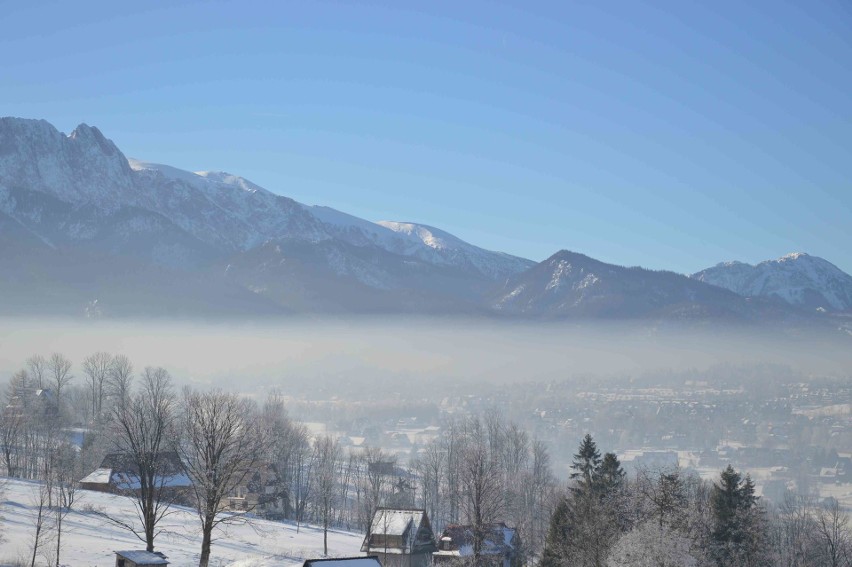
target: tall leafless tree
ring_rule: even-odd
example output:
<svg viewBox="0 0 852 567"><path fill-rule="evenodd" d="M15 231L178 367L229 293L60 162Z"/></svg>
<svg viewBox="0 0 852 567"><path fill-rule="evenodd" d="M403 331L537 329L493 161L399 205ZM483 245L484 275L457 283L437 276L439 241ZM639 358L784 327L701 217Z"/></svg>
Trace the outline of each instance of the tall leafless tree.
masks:
<svg viewBox="0 0 852 567"><path fill-rule="evenodd" d="M283 513L286 518L292 518L296 504L298 489L296 483L299 475L297 469L300 464L299 453L309 448L309 438L305 426L290 419L285 409L282 396L277 392L273 392L268 398L263 407L262 416L262 423L270 443L267 462L275 468L275 492L277 497L281 499L283 506Z"/></svg>
<svg viewBox="0 0 852 567"><path fill-rule="evenodd" d="M62 390L70 383L73 378L71 373L72 365L71 361L63 355L59 353L53 353L47 362L47 367L49 380L48 381L55 394L57 403L61 409L62 395Z"/></svg>
<svg viewBox="0 0 852 567"><path fill-rule="evenodd" d="M56 493L54 500L55 508L54 529L56 538L55 551L55 567L60 567L63 521L71 510L77 495L76 488L80 470L78 466L79 459L75 450L68 443L63 443L57 448L55 460L53 487Z"/></svg>
<svg viewBox="0 0 852 567"><path fill-rule="evenodd" d="M48 383L48 360L41 355L36 354L27 359L26 363L29 371L29 374L36 388L43 389L47 387Z"/></svg>
<svg viewBox="0 0 852 567"><path fill-rule="evenodd" d="M121 518L108 518L115 523L129 530L146 543L146 550L153 551L158 524L168 513L178 494L169 485L170 476L175 473L166 454L175 450L175 412L174 393L170 375L164 368L148 368L142 372L140 388L126 405L114 405L112 412L112 434L114 444L120 455L129 460L138 475L138 488L134 485L126 487L128 495L133 497L141 529Z"/></svg>
<svg viewBox="0 0 852 567"><path fill-rule="evenodd" d="M849 528L849 515L840 506L838 501L833 498L815 509L814 517L815 531L813 535L823 563L828 567L849 567L852 563L852 535Z"/></svg>
<svg viewBox="0 0 852 567"><path fill-rule="evenodd" d="M461 507L473 531L473 551L474 563L479 561L485 539L488 535L489 526L499 519L504 506L502 476L497 455L492 453L493 437L489 437L489 431L478 418L471 418L463 426L463 446L462 455L459 461L459 474L462 491Z"/></svg>
<svg viewBox="0 0 852 567"><path fill-rule="evenodd" d="M447 457L445 452L439 443L434 442L426 445L422 453L415 461L414 465L421 487L420 491L425 509L432 520L433 528L437 531L442 530L446 524L446 519L443 512L443 487L446 474Z"/></svg>
<svg viewBox="0 0 852 567"><path fill-rule="evenodd" d="M98 420L101 415L106 384L111 369L113 364L113 358L109 353L103 352L97 352L85 358L82 364L83 373L86 375L86 383L88 387L91 400L91 415L93 420Z"/></svg>
<svg viewBox="0 0 852 567"><path fill-rule="evenodd" d="M123 355L117 355L113 357L107 378L109 395L112 399L114 405L124 405L128 403L132 392L133 376L133 365L127 356Z"/></svg>
<svg viewBox="0 0 852 567"><path fill-rule="evenodd" d="M198 392L186 389L183 398L183 411L181 453L197 500L198 514L202 529L202 544L199 567L207 567L210 559L213 529L234 516L220 514L220 508L224 499L242 483L247 474L261 462L268 449L268 441L263 434L254 403L235 395L218 391Z"/></svg>
<svg viewBox="0 0 852 567"><path fill-rule="evenodd" d="M341 449L337 440L329 436L323 436L316 439L314 448L316 457L316 464L313 474L315 488L314 492L323 526L323 554L328 556L327 536L330 520L335 502L336 490L338 478L338 467L341 455Z"/></svg>

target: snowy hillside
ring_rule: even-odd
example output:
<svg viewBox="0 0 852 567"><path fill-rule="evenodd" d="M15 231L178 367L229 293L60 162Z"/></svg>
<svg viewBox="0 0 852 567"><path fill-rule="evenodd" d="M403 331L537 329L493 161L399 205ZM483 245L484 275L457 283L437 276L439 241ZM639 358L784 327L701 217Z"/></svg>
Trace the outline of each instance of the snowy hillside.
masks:
<svg viewBox="0 0 852 567"><path fill-rule="evenodd" d="M238 567L301 566L305 558L322 558L323 536L320 528L302 526L297 534L295 525L254 519L250 525L244 523L227 526L214 535L211 559L211 565ZM125 518L136 517L133 503L127 498L92 491L79 491L77 503L63 522L61 564L75 567L103 567L115 565L114 550L144 549L144 545L129 532L118 528L95 513L99 511ZM0 565L26 555L32 540L33 501L37 483L8 479L2 494L0 530L4 542L0 546ZM166 531L156 538L156 550L165 553L173 566L197 565L201 541L197 518L189 509L181 508L161 521ZM363 535L332 530L328 538L330 556L359 556ZM45 560L38 560L37 565L43 565Z"/></svg>
<svg viewBox="0 0 852 567"><path fill-rule="evenodd" d="M694 279L728 289L746 297L762 297L779 299L792 305L815 309L824 309L830 311L845 311L852 310L852 277L824 259L803 253L792 253L775 260L770 260L754 265L738 262L726 262L691 275Z"/></svg>

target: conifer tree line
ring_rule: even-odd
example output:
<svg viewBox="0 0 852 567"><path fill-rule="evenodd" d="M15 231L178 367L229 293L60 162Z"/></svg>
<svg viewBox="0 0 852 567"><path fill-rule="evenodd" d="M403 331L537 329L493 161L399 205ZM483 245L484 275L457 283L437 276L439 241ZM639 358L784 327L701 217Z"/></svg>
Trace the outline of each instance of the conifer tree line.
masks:
<svg viewBox="0 0 852 567"><path fill-rule="evenodd" d="M819 503L813 498L790 498L777 510L764 505L757 496L751 478L728 465L712 483L679 469L640 470L628 478L614 453L601 455L591 435L586 434L573 458L569 484L560 495L550 522L543 553L539 565L543 567L777 567L852 567L852 532L847 511L842 510L836 500Z"/></svg>
<svg viewBox="0 0 852 567"><path fill-rule="evenodd" d="M40 481L32 500L36 513L27 565L60 565L62 548L62 522L78 500L77 481L97 468L108 453L119 453L129 458L138 474L138 487L125 493L134 502L136 517L105 518L136 535L147 550L156 550L161 523L178 501L196 508L201 539L200 566L209 565L215 552L216 527L236 516L221 514L232 496L252 486L262 494L258 508L244 507L245 519L253 515L324 527L324 540L332 526L365 533L378 506L425 508L437 535L451 523L472 527L474 564L478 564L489 525L500 522L519 530L523 564L546 567L679 566L715 566L852 567L852 535L848 513L835 502L819 502L803 495L772 509L757 497L752 479L729 466L711 483L679 469L642 470L628 476L614 453L601 454L590 434L582 439L566 479L556 478L546 446L496 412L446 419L439 435L405 464L378 447L344 448L334 436L310 434L305 425L289 417L283 395L274 391L261 402L216 390L178 389L167 370L153 367L136 369L127 357L97 352L76 365L59 353L30 357L4 388L0 418L0 471L6 476ZM171 481L179 475L192 481L189 494L172 491ZM177 455L181 470L175 470L162 455ZM75 436L83 436L82 450L74 449ZM261 506L272 500L279 506Z"/></svg>

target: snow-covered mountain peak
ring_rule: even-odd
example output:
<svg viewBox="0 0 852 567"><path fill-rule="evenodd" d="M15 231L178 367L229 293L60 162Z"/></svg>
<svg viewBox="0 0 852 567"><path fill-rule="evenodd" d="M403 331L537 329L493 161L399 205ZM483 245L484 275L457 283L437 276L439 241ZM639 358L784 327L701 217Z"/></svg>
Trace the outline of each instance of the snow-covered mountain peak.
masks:
<svg viewBox="0 0 852 567"><path fill-rule="evenodd" d="M794 252L773 260L767 260L755 265L739 262L726 262L692 275L691 277L707 283L725 288L747 297L773 297L794 305L840 311L852 309L852 277L824 259L801 252Z"/></svg>
<svg viewBox="0 0 852 567"><path fill-rule="evenodd" d="M469 245L458 238L444 231L425 225L407 222L387 221L378 221L377 224L393 231L397 233L413 237L430 247L435 249L442 250L457 249Z"/></svg>
<svg viewBox="0 0 852 567"><path fill-rule="evenodd" d="M802 252L792 252L781 257L776 261L781 262L793 260L793 261L797 260L801 258L810 258L809 254Z"/></svg>
<svg viewBox="0 0 852 567"><path fill-rule="evenodd" d="M99 209L112 210L135 198L135 186L131 170L126 159L113 142L104 137L98 129L82 124L67 137L46 121L15 118L2 118L0 122L0 191L26 187L54 197L64 202L76 204L88 203Z"/></svg>

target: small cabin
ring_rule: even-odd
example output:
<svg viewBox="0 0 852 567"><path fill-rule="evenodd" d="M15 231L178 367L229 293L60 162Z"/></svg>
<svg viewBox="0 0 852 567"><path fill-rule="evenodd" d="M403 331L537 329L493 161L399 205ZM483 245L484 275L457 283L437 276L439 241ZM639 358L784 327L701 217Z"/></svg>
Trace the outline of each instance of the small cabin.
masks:
<svg viewBox="0 0 852 567"><path fill-rule="evenodd" d="M383 567L377 556L362 556L360 557L336 558L314 559L309 559L304 562L303 567Z"/></svg>
<svg viewBox="0 0 852 567"><path fill-rule="evenodd" d="M116 557L115 567L133 567L156 566L165 566L169 565L165 555L159 552L151 552L143 550L129 550L125 551L115 551Z"/></svg>
<svg viewBox="0 0 852 567"><path fill-rule="evenodd" d="M361 547L362 552L378 556L385 567L430 567L432 552L437 550L428 516L424 509L379 508L375 512L368 532Z"/></svg>

